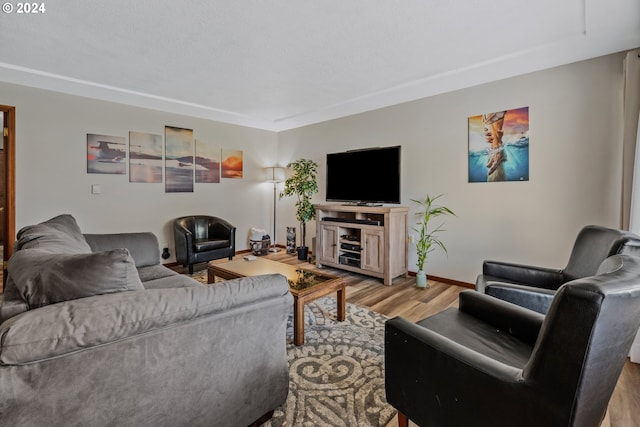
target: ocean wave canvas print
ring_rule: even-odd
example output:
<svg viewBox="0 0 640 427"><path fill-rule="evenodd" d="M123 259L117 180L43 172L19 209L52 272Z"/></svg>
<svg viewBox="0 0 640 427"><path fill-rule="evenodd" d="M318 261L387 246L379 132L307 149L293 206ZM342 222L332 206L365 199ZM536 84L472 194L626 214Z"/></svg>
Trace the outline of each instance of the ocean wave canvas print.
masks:
<svg viewBox="0 0 640 427"><path fill-rule="evenodd" d="M468 144L469 182L529 181L529 106L515 109L500 111L469 117L468 122L469 139Z"/></svg>
<svg viewBox="0 0 640 427"><path fill-rule="evenodd" d="M162 151L163 147L162 136L146 133L130 131L129 134L129 177L130 182L145 183L162 183Z"/></svg>
<svg viewBox="0 0 640 427"><path fill-rule="evenodd" d="M209 142L200 139L196 139L195 144L196 155L195 160L195 183L220 183L220 149Z"/></svg>
<svg viewBox="0 0 640 427"><path fill-rule="evenodd" d="M193 192L194 186L194 153L193 130L166 126L165 129L165 193L182 192Z"/></svg>

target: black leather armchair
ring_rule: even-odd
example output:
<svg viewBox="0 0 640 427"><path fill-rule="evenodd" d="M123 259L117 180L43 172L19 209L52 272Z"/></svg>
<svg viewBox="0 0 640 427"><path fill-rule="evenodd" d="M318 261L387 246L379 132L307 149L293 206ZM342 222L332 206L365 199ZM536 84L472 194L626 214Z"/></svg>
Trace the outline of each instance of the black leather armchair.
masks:
<svg viewBox="0 0 640 427"><path fill-rule="evenodd" d="M235 254L235 238L236 228L228 222L223 219L211 216L197 215L199 216L188 216L175 219L173 223L176 261L184 266L188 266L189 273L193 274L193 264L227 257L231 260Z"/></svg>
<svg viewBox="0 0 640 427"><path fill-rule="evenodd" d="M398 317L387 321L385 328L385 383L387 401L399 410L399 425L407 426L407 418L421 426L466 426L483 427L516 426L520 427L559 426L587 427L600 425L640 323L640 258L628 255L614 255L603 262L596 276L575 280L560 287L546 316L475 291L465 291L460 294L459 309L450 308L415 324Z"/></svg>
<svg viewBox="0 0 640 427"><path fill-rule="evenodd" d="M483 272L476 279L476 290L506 301L511 302L544 314L548 310L556 290L563 284L574 279L586 277L593 275L602 261L614 254L629 252L629 247L640 245L640 236L624 231L593 225L587 225L580 231L575 241L567 266L563 270L493 261L484 261L483 266Z"/></svg>

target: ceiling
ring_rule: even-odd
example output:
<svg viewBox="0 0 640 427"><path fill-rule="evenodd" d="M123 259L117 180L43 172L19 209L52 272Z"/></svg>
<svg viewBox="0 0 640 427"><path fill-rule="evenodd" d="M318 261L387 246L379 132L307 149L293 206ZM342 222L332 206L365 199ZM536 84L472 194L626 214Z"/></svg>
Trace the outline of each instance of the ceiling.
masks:
<svg viewBox="0 0 640 427"><path fill-rule="evenodd" d="M246 126L279 131L328 120L616 52L640 47L640 0L461 0L211 0L203 1L147 0L44 0L46 12L36 14L0 13L0 81L13 83Z"/></svg>

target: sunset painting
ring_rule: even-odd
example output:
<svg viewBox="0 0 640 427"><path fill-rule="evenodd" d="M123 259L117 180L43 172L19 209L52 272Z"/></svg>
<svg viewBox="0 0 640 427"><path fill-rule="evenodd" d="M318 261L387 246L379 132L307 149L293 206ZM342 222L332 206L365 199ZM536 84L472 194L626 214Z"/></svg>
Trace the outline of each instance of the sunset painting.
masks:
<svg viewBox="0 0 640 427"><path fill-rule="evenodd" d="M493 112L468 118L468 148L469 182L529 181L529 107Z"/></svg>
<svg viewBox="0 0 640 427"><path fill-rule="evenodd" d="M223 178L243 178L243 152L240 150L234 150L222 149L222 167L221 169Z"/></svg>

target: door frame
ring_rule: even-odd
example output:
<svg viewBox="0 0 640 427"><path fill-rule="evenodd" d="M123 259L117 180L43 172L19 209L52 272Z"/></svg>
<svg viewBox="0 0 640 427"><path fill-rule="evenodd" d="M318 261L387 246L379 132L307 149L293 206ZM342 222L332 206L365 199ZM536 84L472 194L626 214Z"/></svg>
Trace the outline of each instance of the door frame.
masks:
<svg viewBox="0 0 640 427"><path fill-rule="evenodd" d="M4 114L3 133L2 131L4 145L5 157L4 171L5 175L5 215L3 216L5 232L3 258L3 290L6 279L7 262L13 252L15 231L15 120L16 112L13 106L0 105L0 109Z"/></svg>

